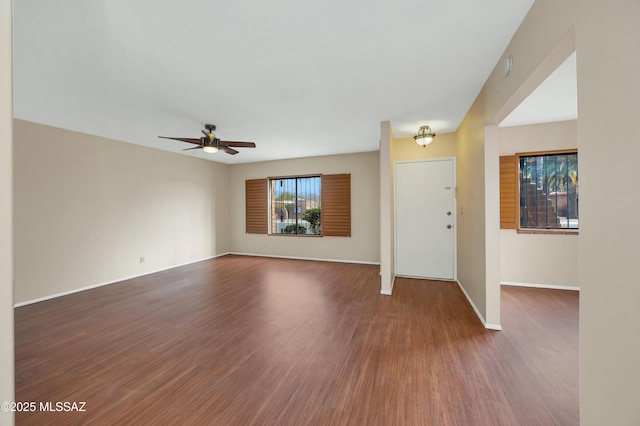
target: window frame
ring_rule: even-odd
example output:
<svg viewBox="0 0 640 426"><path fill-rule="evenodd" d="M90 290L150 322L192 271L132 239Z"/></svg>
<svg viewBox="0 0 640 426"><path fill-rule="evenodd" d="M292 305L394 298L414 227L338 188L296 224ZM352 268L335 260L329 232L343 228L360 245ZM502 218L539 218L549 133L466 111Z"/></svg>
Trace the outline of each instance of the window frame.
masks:
<svg viewBox="0 0 640 426"><path fill-rule="evenodd" d="M558 155L566 155L575 154L577 157L579 153L577 148L575 149L567 149L555 150L539 151L516 153L515 155L516 177L515 181L516 185L516 197L515 201L516 207L516 231L520 234L545 234L568 235L579 235L579 228L537 228L521 227L521 204L520 200L521 196L521 181L520 158L525 157L551 156Z"/></svg>
<svg viewBox="0 0 640 426"><path fill-rule="evenodd" d="M273 232L272 210L273 206L273 200L271 195L272 181L277 180L283 180L287 179L296 180L296 188L297 186L297 180L307 178L319 178L320 182L320 191L319 195L320 207L322 211L322 203L321 199L322 195L322 174L304 174L302 175L272 176L267 178L267 189L268 187L267 196L268 197L267 204L267 209L269 213L268 228L267 234L270 236L306 237L322 237L322 217L321 215L320 226L321 226L319 234L311 234L307 233L303 234L295 233L281 233Z"/></svg>

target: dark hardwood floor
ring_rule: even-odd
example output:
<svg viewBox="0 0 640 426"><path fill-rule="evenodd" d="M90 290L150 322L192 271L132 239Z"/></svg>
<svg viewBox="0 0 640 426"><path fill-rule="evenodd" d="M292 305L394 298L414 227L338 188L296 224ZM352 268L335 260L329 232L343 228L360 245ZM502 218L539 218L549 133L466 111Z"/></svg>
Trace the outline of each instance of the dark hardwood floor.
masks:
<svg viewBox="0 0 640 426"><path fill-rule="evenodd" d="M393 297L380 295L378 266L236 256L226 256L15 309L16 367L16 401L55 402L86 402L85 412L17 412L17 425L129 424L226 425L579 425L578 386L578 296L576 292L508 287L502 289L502 332L485 330L455 283L397 278Z"/></svg>

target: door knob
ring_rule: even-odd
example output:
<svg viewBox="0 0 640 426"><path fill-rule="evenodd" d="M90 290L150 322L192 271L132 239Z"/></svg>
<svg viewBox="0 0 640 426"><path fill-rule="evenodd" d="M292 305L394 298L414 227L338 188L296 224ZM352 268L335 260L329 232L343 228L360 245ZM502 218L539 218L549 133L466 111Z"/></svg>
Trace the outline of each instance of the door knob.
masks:
<svg viewBox="0 0 640 426"><path fill-rule="evenodd" d="M449 223L447 226L447 229L451 229L452 227L451 223L450 225Z"/></svg>

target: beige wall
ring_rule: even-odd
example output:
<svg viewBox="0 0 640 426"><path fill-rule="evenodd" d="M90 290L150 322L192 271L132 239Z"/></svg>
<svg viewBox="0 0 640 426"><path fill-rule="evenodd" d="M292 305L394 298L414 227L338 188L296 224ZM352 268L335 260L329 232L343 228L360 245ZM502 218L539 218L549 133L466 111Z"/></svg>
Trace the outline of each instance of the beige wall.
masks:
<svg viewBox="0 0 640 426"><path fill-rule="evenodd" d="M640 228L634 222L640 209L637 173L640 148L638 134L640 87L640 51L637 44L640 39L640 0L616 0L609 2L585 0L579 3L576 33L578 89L578 141L580 168L580 218L581 224L579 249L580 311L581 421L583 425L640 425L640 405L638 401L640 377L640 284L640 263L638 247ZM606 200L615 200L613 205Z"/></svg>
<svg viewBox="0 0 640 426"><path fill-rule="evenodd" d="M0 0L0 402L14 401L14 355L13 275L12 232L12 99L12 22L11 8L12 4L10 0ZM14 418L13 413L0 411L0 425L12 425Z"/></svg>
<svg viewBox="0 0 640 426"><path fill-rule="evenodd" d="M501 120L561 63L550 64L548 70L541 67L548 55L571 34L575 19L574 1L537 0L505 51L504 57L511 55L513 59L513 67L508 77L501 76L502 60L499 61L458 129L456 150L457 166L458 245L458 278L487 324L500 326L500 260L498 185L499 179L497 130L495 126ZM531 75L536 75L537 81L531 79Z"/></svg>
<svg viewBox="0 0 640 426"><path fill-rule="evenodd" d="M499 155L512 155L518 153L532 152L550 150L573 149L577 148L577 120L566 121L499 128Z"/></svg>
<svg viewBox="0 0 640 426"><path fill-rule="evenodd" d="M226 253L229 248L229 232L225 219L228 215L228 166L134 145L18 120L14 120L14 163L15 301L19 303L142 274ZM145 263L140 263L140 257L145 257Z"/></svg>
<svg viewBox="0 0 640 426"><path fill-rule="evenodd" d="M516 284L567 287L579 287L578 272L578 236L568 235L520 234L513 230L501 230L500 235L501 254L500 259L500 281L509 284Z"/></svg>
<svg viewBox="0 0 640 426"><path fill-rule="evenodd" d="M579 235L519 234L515 230L503 229L500 232L500 281L514 283L578 287L578 271ZM499 142L499 155L512 155L516 153L577 148L577 122L574 120L561 122L500 128L498 136Z"/></svg>
<svg viewBox="0 0 640 426"><path fill-rule="evenodd" d="M392 162L419 160L424 159L440 158L455 157L456 153L456 133L447 133L445 134L438 134L432 143L425 147L418 145L412 137L406 138L393 139L393 155Z"/></svg>
<svg viewBox="0 0 640 426"><path fill-rule="evenodd" d="M467 293L486 322L487 313L486 298L487 289L485 280L486 264L485 254L484 203L484 157L483 132L484 123L477 116L470 114L463 122L457 132L456 162L457 202L457 244L458 280Z"/></svg>
<svg viewBox="0 0 640 426"><path fill-rule="evenodd" d="M379 172L380 201L379 205L380 217L380 257L381 293L387 295L392 295L395 275L395 251L394 210L393 199L394 201L393 176L392 172L393 166L393 138L389 121L380 122Z"/></svg>
<svg viewBox="0 0 640 426"><path fill-rule="evenodd" d="M640 321L640 310L636 308L640 295L637 279L640 274L640 263L637 258L637 243L640 239L640 228L620 225L619 221L609 221L611 206L602 200L616 198L616 211L633 212L640 210L640 198L629 195L629 185L619 185L634 173L640 149L637 139L637 100L640 96L640 56L636 45L640 35L640 3L636 0L617 0L613 2L537 0L504 53L513 56L513 70L505 79L500 74L498 64L458 130L458 202L464 213L458 222L459 272L462 283L489 320L495 309L489 295L496 283L486 281L485 267L492 267L496 253L487 252L482 229L488 222L481 213L487 211L483 190L493 183L492 170L486 169L485 155L493 151L498 136L482 130L499 122L576 48L577 54L578 102L579 118L577 124L581 187L579 252L580 316L580 373L581 423L585 425L640 425L640 407L637 403L637 384L640 380L640 335L637 331Z"/></svg>
<svg viewBox="0 0 640 426"><path fill-rule="evenodd" d="M232 165L230 171L229 207L231 212L228 223L230 230L230 251L236 253L334 260L378 263L380 242L379 225L378 152L305 158ZM351 193L352 237L300 237L273 235L245 234L245 180L278 176L289 176L314 173L322 174L351 173Z"/></svg>

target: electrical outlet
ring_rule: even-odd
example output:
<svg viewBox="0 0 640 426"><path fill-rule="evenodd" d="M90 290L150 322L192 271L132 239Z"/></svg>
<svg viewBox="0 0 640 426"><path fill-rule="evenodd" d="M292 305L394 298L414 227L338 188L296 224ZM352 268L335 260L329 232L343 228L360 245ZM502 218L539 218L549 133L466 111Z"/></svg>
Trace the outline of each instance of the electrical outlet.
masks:
<svg viewBox="0 0 640 426"><path fill-rule="evenodd" d="M145 257L143 256L142 255L139 259L139 262L142 263L140 264L145 263Z"/></svg>

